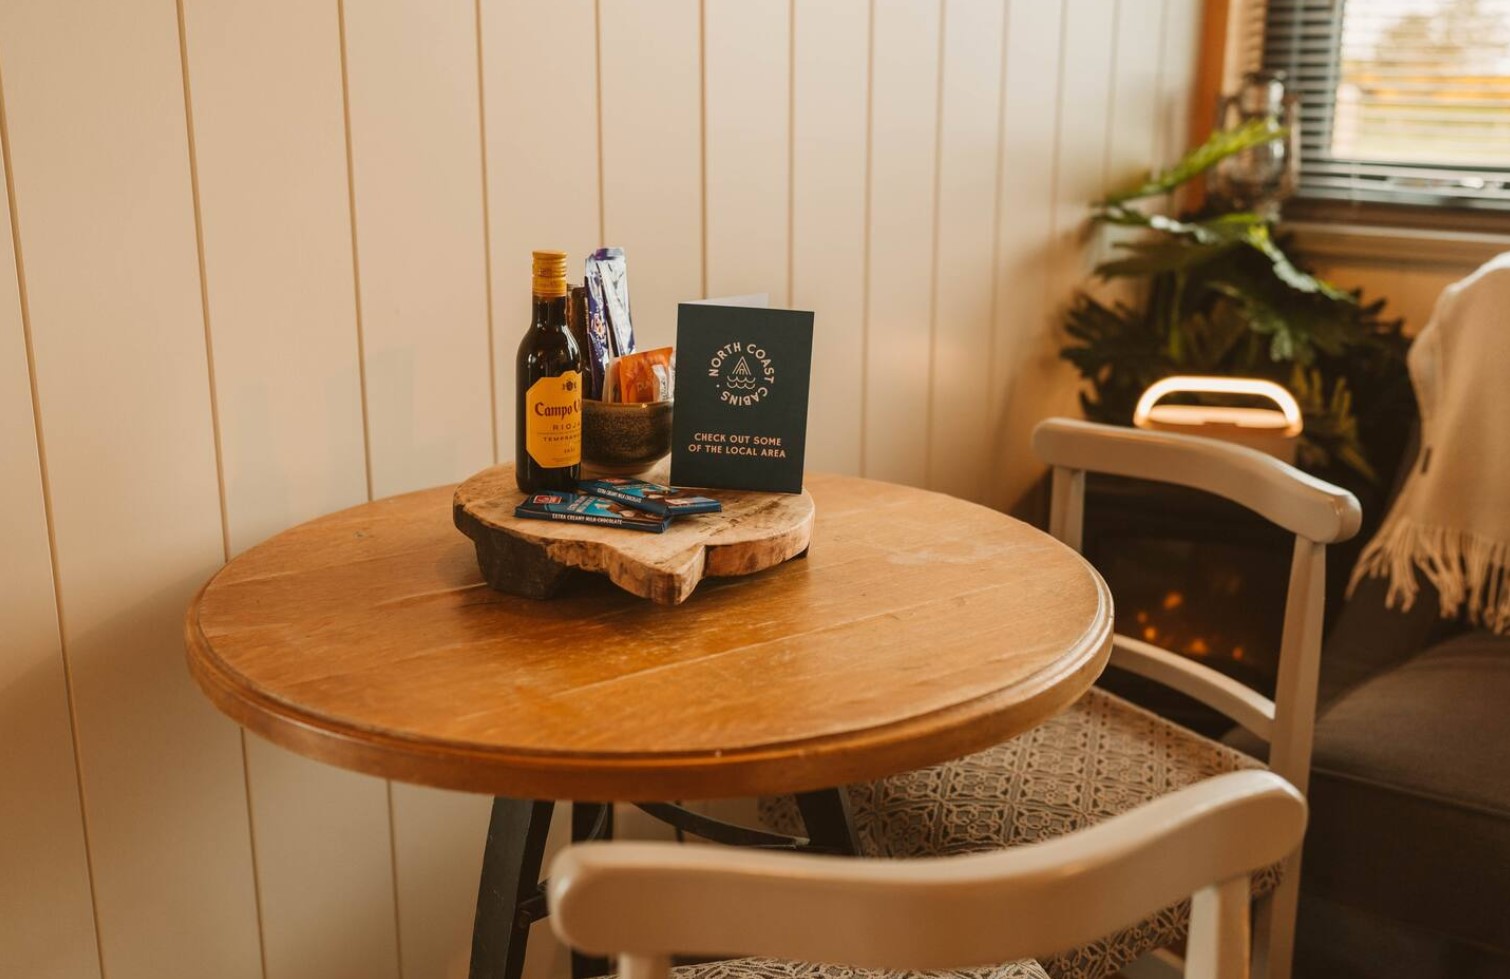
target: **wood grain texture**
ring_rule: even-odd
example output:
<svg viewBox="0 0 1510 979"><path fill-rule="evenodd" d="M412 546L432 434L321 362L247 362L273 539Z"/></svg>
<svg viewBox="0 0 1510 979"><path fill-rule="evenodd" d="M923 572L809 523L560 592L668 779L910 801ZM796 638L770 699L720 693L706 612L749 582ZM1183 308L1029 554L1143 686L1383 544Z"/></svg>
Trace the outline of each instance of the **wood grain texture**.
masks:
<svg viewBox="0 0 1510 979"><path fill-rule="evenodd" d="M0 541L4 541L0 572L0 763L6 785L0 793L0 959L14 975L51 979L99 976L99 963L66 677L59 633L52 567L9 208L0 201ZM5 186L5 167L0 158L0 189Z"/></svg>
<svg viewBox="0 0 1510 979"><path fill-rule="evenodd" d="M703 222L701 11L699 0L660 0L652 5L627 0L599 0L599 33L604 244L625 247L630 269L631 311L640 348L674 344L677 303L704 295Z"/></svg>
<svg viewBox="0 0 1510 979"><path fill-rule="evenodd" d="M716 297L766 292L777 307L788 298L789 216L790 4L771 0L704 0L704 44L707 295Z"/></svg>
<svg viewBox="0 0 1510 979"><path fill-rule="evenodd" d="M601 243L595 9L594 0L555 0L549 3L521 3L514 0L483 0L480 9L494 343L494 365L499 461L514 459L516 355L530 318L530 256L533 249L561 249L568 253L568 278L580 285L585 257ZM541 97L547 79L550 97Z"/></svg>
<svg viewBox="0 0 1510 979"><path fill-rule="evenodd" d="M25 0L0 5L0 50L17 221L20 230L59 577L63 639L69 659L103 971L114 979L157 979L168 966L183 975L260 979L259 937L240 737L185 681L176 626L193 587L224 560L176 9L172 2L120 5Z"/></svg>
<svg viewBox="0 0 1510 979"><path fill-rule="evenodd" d="M860 474L862 434L866 275L869 32L870 10L867 0L796 0L793 28L791 305L815 311L813 361L823 367L811 386L807 458L810 468L852 475Z"/></svg>
<svg viewBox="0 0 1510 979"><path fill-rule="evenodd" d="M722 512L678 518L664 533L656 534L570 523L517 518L513 511L525 496L517 490L514 465L508 464L487 469L460 484L452 500L455 525L477 543L481 564L485 553L506 552L513 567L504 573L522 577L531 574L549 579L549 586L517 590L489 581L501 590L542 598L552 593L571 569L602 574L628 592L663 605L680 605L705 577L732 577L765 571L806 551L811 538L814 510L811 495L719 490Z"/></svg>
<svg viewBox="0 0 1510 979"><path fill-rule="evenodd" d="M935 218L941 0L876 0L873 7L870 134L868 318L865 351L864 475L921 486L926 482L935 242Z"/></svg>
<svg viewBox="0 0 1510 979"><path fill-rule="evenodd" d="M1080 557L1046 535L994 511L936 494L848 477L809 477L818 515L811 555L759 575L705 583L687 603L674 609L646 603L603 582L548 603L500 595L480 583L470 543L449 525L449 486L354 507L287 532L237 558L208 583L185 620L191 670L209 698L239 722L287 747L347 767L413 782L517 797L607 799L708 798L816 788L917 767L980 749L1037 723L1077 697L1100 671L1110 647L1111 603L1103 582Z"/></svg>
<svg viewBox="0 0 1510 979"><path fill-rule="evenodd" d="M339 19L336 6L287 0L243 6L188 0L183 5L186 61L191 91L207 304L215 355L228 545L231 554L295 523L366 499L365 453L343 113ZM331 768L254 738L245 743L266 979L379 979L398 976L387 788L381 780Z"/></svg>

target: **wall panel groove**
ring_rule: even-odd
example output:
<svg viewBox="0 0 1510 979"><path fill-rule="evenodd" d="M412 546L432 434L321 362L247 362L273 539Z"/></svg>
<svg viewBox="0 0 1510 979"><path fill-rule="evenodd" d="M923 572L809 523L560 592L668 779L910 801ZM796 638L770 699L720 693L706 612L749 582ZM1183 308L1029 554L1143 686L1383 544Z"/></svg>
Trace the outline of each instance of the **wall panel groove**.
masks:
<svg viewBox="0 0 1510 979"><path fill-rule="evenodd" d="M1005 7L999 0L949 0L941 38L941 56L938 185L936 212L934 315L928 432L930 488L977 500L986 490L988 455L980 449L991 441L990 419L984 408L992 370L994 282L998 244L998 162L1001 155L1001 84Z"/></svg>
<svg viewBox="0 0 1510 979"><path fill-rule="evenodd" d="M0 646L0 771L5 772L6 788L0 799L0 955L17 974L52 979L100 975L92 857L84 814L72 682L62 632L62 603L55 572L56 550L25 283L25 270L10 159L4 85L0 77L0 179L6 190L0 230L0 540L6 541L6 559L0 566L0 622L5 623L6 639Z"/></svg>
<svg viewBox="0 0 1510 979"><path fill-rule="evenodd" d="M149 6L22 2L0 5L0 63L4 63L10 168L24 252L41 428L46 443L63 619L74 692L77 744L93 868L102 966L114 979L159 976L169 960L178 972L246 979L261 975L239 731L201 698L182 669L181 615L193 590L224 558L184 114L184 99L175 5L164 0Z"/></svg>
<svg viewBox="0 0 1510 979"><path fill-rule="evenodd" d="M227 557L294 523L362 501L367 493L344 117L339 9L282 0L247 7L181 0L184 57L203 290L222 465ZM244 735L247 798L260 912L263 970L268 979L331 979L395 975L397 959L386 791L382 781L330 768Z"/></svg>
<svg viewBox="0 0 1510 979"><path fill-rule="evenodd" d="M875 0L873 65L871 89L870 272L867 321L864 476L916 485L926 483L929 334L929 319L933 285L930 229L934 221L935 141L938 111L940 0Z"/></svg>
<svg viewBox="0 0 1510 979"><path fill-rule="evenodd" d="M219 410L210 304L205 264L205 250L190 71L183 0L176 0L176 10L191 202L193 211L202 322L204 338L210 421L212 431L222 539L222 557L228 561L231 556L230 527L228 514L221 419ZM268 979L267 945L264 923L264 903L258 861L257 828L252 801L252 790L246 731L239 731L243 786L245 796L254 907L256 911L260 973L263 979Z"/></svg>

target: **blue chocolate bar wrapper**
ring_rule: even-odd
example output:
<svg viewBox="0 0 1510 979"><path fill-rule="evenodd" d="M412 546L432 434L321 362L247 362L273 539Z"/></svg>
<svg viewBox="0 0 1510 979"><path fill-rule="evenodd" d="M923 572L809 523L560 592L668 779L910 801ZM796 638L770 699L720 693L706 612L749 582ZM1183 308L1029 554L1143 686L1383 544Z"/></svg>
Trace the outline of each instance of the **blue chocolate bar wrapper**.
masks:
<svg viewBox="0 0 1510 979"><path fill-rule="evenodd" d="M718 500L694 494L686 490L630 478L606 477L601 479L580 481L578 485L586 493L614 500L649 513L672 517L722 511L722 505Z"/></svg>
<svg viewBox="0 0 1510 979"><path fill-rule="evenodd" d="M616 501L589 495L565 492L533 493L515 507L516 517L592 524L657 533L664 532L671 522L670 518L657 516L638 510Z"/></svg>

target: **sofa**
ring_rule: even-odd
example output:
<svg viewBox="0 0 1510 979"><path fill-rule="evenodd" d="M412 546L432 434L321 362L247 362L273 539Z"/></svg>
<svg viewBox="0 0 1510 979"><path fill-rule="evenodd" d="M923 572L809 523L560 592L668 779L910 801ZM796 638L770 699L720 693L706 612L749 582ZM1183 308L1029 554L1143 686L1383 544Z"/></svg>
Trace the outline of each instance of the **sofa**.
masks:
<svg viewBox="0 0 1510 979"><path fill-rule="evenodd" d="M1302 979L1389 979L1393 977L1479 979L1510 977L1510 636L1468 630L1439 618L1435 593L1426 585L1410 611L1386 608L1384 582L1365 579L1346 603L1326 642L1322 659L1310 796L1311 814L1304 852L1295 974ZM1240 730L1227 737L1228 743L1261 757L1263 744Z"/></svg>

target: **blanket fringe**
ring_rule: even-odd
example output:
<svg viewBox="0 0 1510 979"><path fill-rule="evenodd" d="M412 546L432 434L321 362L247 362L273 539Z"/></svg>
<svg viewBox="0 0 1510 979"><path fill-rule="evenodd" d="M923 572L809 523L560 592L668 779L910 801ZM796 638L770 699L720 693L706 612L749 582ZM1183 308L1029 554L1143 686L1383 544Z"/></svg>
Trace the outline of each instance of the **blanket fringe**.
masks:
<svg viewBox="0 0 1510 979"><path fill-rule="evenodd" d="M1451 528L1422 526L1407 518L1389 521L1364 549L1352 574L1347 593L1351 595L1362 578L1388 576L1390 582L1385 606L1393 608L1398 601L1402 609L1410 610L1419 592L1416 571L1437 589L1443 618L1457 617L1466 606L1467 620L1499 634L1510 633L1510 541L1498 540Z"/></svg>

